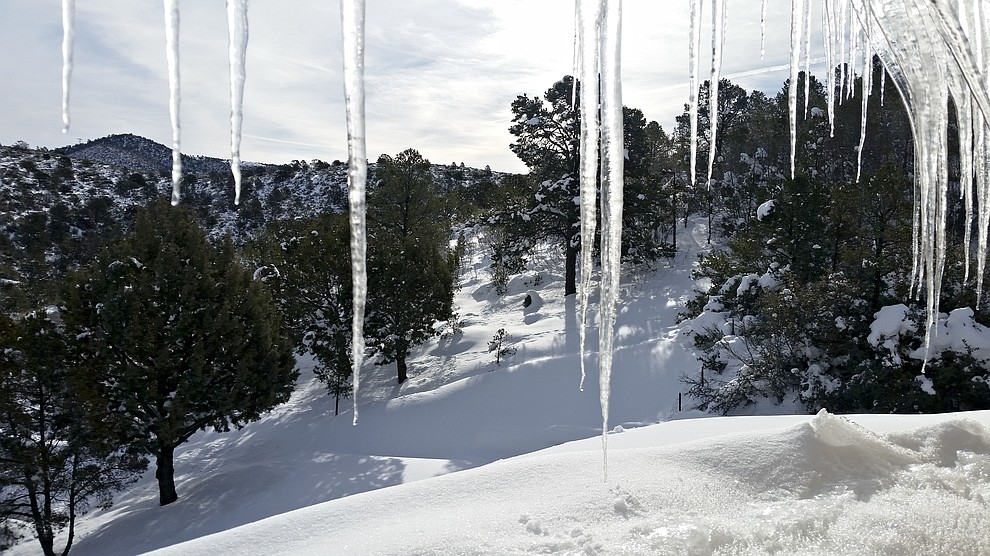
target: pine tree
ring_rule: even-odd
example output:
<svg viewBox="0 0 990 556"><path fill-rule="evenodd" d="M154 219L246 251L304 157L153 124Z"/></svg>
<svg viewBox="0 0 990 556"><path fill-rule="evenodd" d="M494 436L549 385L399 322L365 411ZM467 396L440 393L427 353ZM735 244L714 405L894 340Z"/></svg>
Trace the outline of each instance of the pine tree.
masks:
<svg viewBox="0 0 990 556"><path fill-rule="evenodd" d="M326 213L317 217L276 223L269 228L259 242L259 259L265 266L258 274L272 290L284 315L298 353L311 352L317 361L315 373L335 398L335 415L339 410L339 400L349 396L351 391L349 380L351 373L350 353L352 309L348 219L344 214Z"/></svg>
<svg viewBox="0 0 990 556"><path fill-rule="evenodd" d="M268 293L238 261L229 238L217 248L208 243L191 210L171 207L163 200L154 203L138 215L134 233L109 249L76 278L67 296L67 317L72 335L81 339L80 353L88 381L107 407L118 408L133 422L132 436L155 456L161 505L177 500L174 479L173 455L176 448L206 426L222 432L254 420L289 397L296 375L290 341L283 332L281 320Z"/></svg>
<svg viewBox="0 0 990 556"><path fill-rule="evenodd" d="M55 536L67 527L67 538L60 554L66 555L72 546L76 518L94 504L104 508L109 507L113 494L138 476L148 463L116 431L117 416L100 410L83 396L84 386L74 372L68 343L55 308L30 314L16 320L0 315L0 345L6 346L0 353L0 548L15 537L10 521L29 522L46 556L56 555Z"/></svg>
<svg viewBox="0 0 990 556"><path fill-rule="evenodd" d="M406 359L411 348L436 334L434 323L451 318L457 256L450 249L450 219L442 209L441 199L430 173L430 163L414 150L409 148L393 158L385 154L378 159L377 181L368 191L369 281L369 302L365 329L370 346L380 356L379 365L396 362L398 383L404 382L408 375Z"/></svg>

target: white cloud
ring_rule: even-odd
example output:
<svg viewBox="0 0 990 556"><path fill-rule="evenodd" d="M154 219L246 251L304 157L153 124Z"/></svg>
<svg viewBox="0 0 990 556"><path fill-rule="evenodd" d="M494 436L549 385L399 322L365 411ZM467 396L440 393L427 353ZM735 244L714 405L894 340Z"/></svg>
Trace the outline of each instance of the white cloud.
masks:
<svg viewBox="0 0 990 556"><path fill-rule="evenodd" d="M399 0L382 0L368 3L367 26L368 147L371 158L413 147L435 162L456 162L522 172L524 168L509 150L509 104L518 94L538 95L572 69L573 0L429 0L412 3ZM112 0L77 3L75 70L72 85L72 127L65 137L60 132L60 3L56 0L6 0L0 11L0 91L6 106L0 114L0 142L21 140L53 147L115 133L132 132L166 143L170 136L161 3ZM317 158L332 160L346 157L341 72L339 5L315 0L253 0L250 5L250 28L242 153L245 159L272 162ZM623 67L625 104L639 108L669 130L687 97L687 2L624 2ZM226 23L223 2L181 2L181 55L183 151L225 157L229 154L229 120ZM768 27L766 60L759 60L759 2L731 3L724 72L730 74L787 63L789 11L774 1L773 20ZM776 91L786 77L786 70L739 78L741 86Z"/></svg>

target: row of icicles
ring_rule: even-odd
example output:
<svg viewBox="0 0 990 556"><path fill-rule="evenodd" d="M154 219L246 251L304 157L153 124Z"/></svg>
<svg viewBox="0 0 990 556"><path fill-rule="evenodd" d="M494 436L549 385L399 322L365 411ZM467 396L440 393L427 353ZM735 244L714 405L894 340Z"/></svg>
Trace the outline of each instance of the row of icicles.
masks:
<svg viewBox="0 0 990 556"><path fill-rule="evenodd" d="M977 218L976 289L981 296L990 222L990 75L984 69L990 61L990 0L821 0L829 121L834 131L836 94L850 97L857 64L863 64L860 151L865 137L867 100L872 91L872 55L879 56L910 114L915 144L916 212L914 222L914 286L918 292L923 283L927 305L928 344L934 334L945 256L948 183L948 103L950 94L957 108L960 139L962 193L969 223ZM581 389L585 379L585 331L593 265L592 248L599 205L602 225L599 340L599 375L603 432L603 451L607 454L609 395L616 309L619 287L623 182L623 143L620 56L621 0L575 0L575 75L579 83L601 83L601 87L580 87L580 106L600 106L600 110L581 110L580 220L581 224L580 282L578 292L580 319ZM346 117L353 295L352 351L355 425L358 417L357 396L364 354L363 323L367 288L366 273L365 185L367 173L364 107L364 0L341 0ZM248 23L248 0L226 0L228 20L231 116L231 168L235 181L235 204L240 199L240 144ZM811 0L791 0L789 107L792 177L795 171L799 74L802 65L810 76L812 16ZM179 202L181 177L178 50L179 0L163 0L173 145L173 205ZM690 0L689 56L692 184L696 174L703 0ZM718 88L727 20L728 0L711 0L711 29L710 114L718 114ZM69 127L69 84L72 68L74 0L63 0L63 132ZM765 49L765 28L768 0L761 0L761 57ZM966 272L969 279L971 226L966 227ZM716 143L718 117L711 117L710 142ZM711 182L715 151L709 148L708 178ZM805 111L810 79L805 79ZM841 67L838 84L834 69Z"/></svg>

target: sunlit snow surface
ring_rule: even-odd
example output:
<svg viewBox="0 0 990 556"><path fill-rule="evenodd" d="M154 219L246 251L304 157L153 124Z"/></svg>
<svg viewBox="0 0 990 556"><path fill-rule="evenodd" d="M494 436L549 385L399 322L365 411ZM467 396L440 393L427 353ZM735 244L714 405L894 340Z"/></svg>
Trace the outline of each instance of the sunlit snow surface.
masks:
<svg viewBox="0 0 990 556"><path fill-rule="evenodd" d="M811 429L812 416L740 416L717 419L692 410L677 411L680 374L699 370L688 331L699 323L675 322L694 286L690 273L707 239L706 219L698 218L678 239L678 256L654 272L626 273L621 286L612 388L613 431L609 436L609 480L602 483L597 386L593 370L585 392L576 389L577 311L573 297L563 299L560 253L545 248L533 253L534 270L510 279L506 296L495 295L485 269L490 261L483 237L470 236L455 301L463 323L462 333L427 341L410 358L410 379L399 388L389 368L366 373L360 426L353 428L348 410L334 418L332 402L304 359L302 378L290 401L255 423L228 433L200 432L176 451L176 476L180 500L159 508L153 470L118 497L113 508L82 517L72 554L79 556L127 556L165 546L171 554L716 554L977 554L989 542L985 520L988 477L986 432L938 424L968 418L990 427L990 412L936 416L854 416L850 419L880 434L915 430L897 439L880 439L825 416ZM519 352L497 366L486 345L498 328L506 328ZM799 406L763 404L747 410L746 415L801 411ZM37 554L37 542L30 538L12 552L16 556ZM535 302L522 307L526 294Z"/></svg>
<svg viewBox="0 0 990 556"><path fill-rule="evenodd" d="M860 417L849 419L822 413L815 417L731 418L672 422L611 435L611 474L607 485L585 472L599 463L596 441L580 441L475 469L314 506L163 550L157 554L687 554L985 554L990 546L990 439L990 414L981 412L966 420L960 416ZM907 426L919 427L884 435L873 433Z"/></svg>

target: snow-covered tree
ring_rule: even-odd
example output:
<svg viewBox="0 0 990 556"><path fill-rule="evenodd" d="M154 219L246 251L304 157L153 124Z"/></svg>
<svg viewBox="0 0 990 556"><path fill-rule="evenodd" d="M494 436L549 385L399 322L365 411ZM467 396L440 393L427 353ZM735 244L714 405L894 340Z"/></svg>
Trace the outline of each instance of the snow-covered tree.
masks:
<svg viewBox="0 0 990 556"><path fill-rule="evenodd" d="M128 415L134 440L155 456L161 505L176 501L173 460L174 449L207 426L222 432L260 418L262 414L288 399L297 375L293 368L292 346L268 292L237 259L229 238L218 247L211 245L189 209L171 207L162 199L139 214L133 233L107 250L75 278L68 294L66 319L71 337L79 338L79 363L86 380L106 406Z"/></svg>

